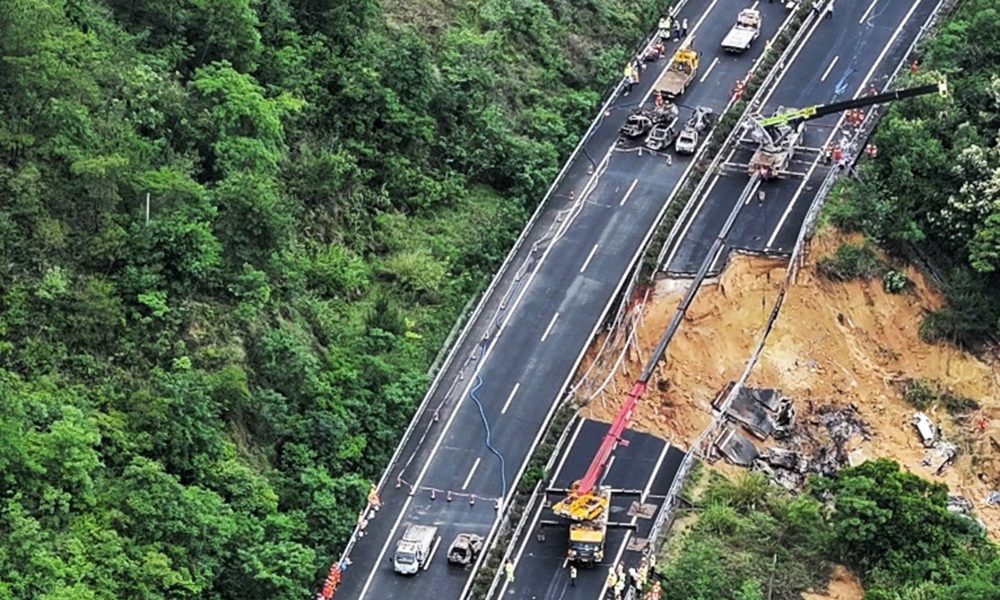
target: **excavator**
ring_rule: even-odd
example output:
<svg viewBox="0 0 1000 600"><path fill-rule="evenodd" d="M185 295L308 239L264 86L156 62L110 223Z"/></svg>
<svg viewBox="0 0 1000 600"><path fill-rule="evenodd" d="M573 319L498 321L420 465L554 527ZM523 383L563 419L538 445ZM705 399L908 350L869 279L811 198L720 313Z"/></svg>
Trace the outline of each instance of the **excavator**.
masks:
<svg viewBox="0 0 1000 600"><path fill-rule="evenodd" d="M802 136L806 122L837 112L859 109L868 106L910 98L936 92L943 97L948 97L947 81L943 79L938 83L881 93L833 103L789 110L779 107L772 116L766 117L758 115L750 118L744 125L743 137L739 142L757 147L746 168L748 174L759 174L764 180L790 176L788 168L798 143Z"/></svg>

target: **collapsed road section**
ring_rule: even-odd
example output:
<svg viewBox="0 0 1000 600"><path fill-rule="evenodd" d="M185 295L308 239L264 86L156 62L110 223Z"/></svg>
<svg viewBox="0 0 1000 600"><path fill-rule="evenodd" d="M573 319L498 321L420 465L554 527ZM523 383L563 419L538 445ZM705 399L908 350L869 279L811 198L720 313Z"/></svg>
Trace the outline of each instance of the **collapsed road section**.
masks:
<svg viewBox="0 0 1000 600"><path fill-rule="evenodd" d="M663 52L643 52L644 73L626 96L620 85L566 166L454 346L386 472L370 498L337 569L337 597L390 599L420 597L460 598L467 594L480 561L465 570L448 564L433 552L418 572L404 576L395 572L389 560L406 531L413 525L436 527L444 549L461 533L481 536L488 547L529 458L561 397L562 391L674 195L680 182L693 165L692 157L632 152L618 144L619 133L630 111L653 103L653 86L659 73L669 68L678 49L691 46L694 34L722 38L727 20L706 18L731 0L714 0L706 6L683 8L673 16L693 23L688 39L663 41ZM725 58L713 49L719 59L688 85L677 107L687 120L688 102L720 111L729 103L729 82L744 74L753 54ZM766 20L762 35L773 35L783 19Z"/></svg>

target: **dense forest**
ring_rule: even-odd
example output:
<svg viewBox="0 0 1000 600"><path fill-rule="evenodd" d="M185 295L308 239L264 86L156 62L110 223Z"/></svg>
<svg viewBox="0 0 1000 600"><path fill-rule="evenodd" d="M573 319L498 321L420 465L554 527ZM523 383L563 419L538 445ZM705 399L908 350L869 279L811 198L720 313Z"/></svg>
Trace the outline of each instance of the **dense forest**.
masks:
<svg viewBox="0 0 1000 600"><path fill-rule="evenodd" d="M859 230L892 251L906 256L923 255L943 273L949 306L929 316L921 332L926 339L951 341L972 346L990 335L1000 335L1000 201L1000 5L994 0L963 0L950 19L923 49L919 71L900 85L934 79L930 71L946 75L951 98L929 97L893 104L873 139L880 156L864 162L858 179L839 189L827 212L833 223L846 229Z"/></svg>
<svg viewBox="0 0 1000 600"><path fill-rule="evenodd" d="M794 498L784 493L760 474L748 474L730 481L713 472L704 490L691 499L696 507L697 520L681 529L685 532L669 541L659 569L664 600L801 600L803 590L825 588L833 561L848 566L863 579L868 600L990 600L1000 597L1000 553L973 518L947 510L948 491L945 485L931 483L901 469L896 463L877 459L842 471L834 478L818 478L806 493Z"/></svg>
<svg viewBox="0 0 1000 600"><path fill-rule="evenodd" d="M463 306L481 290L591 117L602 93L662 7L656 0L593 0L583 3L531 0L480 0L462 3L394 2L386 14L375 0L8 0L0 14L0 437L0 599L304 598L346 540L371 481L377 479L428 382L426 373Z"/></svg>

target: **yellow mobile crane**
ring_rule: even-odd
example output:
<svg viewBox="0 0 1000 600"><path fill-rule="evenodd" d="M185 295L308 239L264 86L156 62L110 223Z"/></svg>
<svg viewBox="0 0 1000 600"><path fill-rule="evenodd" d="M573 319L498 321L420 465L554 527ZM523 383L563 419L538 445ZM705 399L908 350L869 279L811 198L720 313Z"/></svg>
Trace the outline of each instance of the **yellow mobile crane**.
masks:
<svg viewBox="0 0 1000 600"><path fill-rule="evenodd" d="M744 127L749 137L748 141L758 145L747 167L748 174L759 174L764 179L787 176L787 169L803 131L805 122L838 112L938 92L943 98L948 95L947 81L942 78L941 82L822 105L816 105L798 109L787 110L780 108L770 117L753 116Z"/></svg>
<svg viewBox="0 0 1000 600"><path fill-rule="evenodd" d="M572 485L566 498L553 505L553 513L570 520L568 558L576 563L597 565L603 560L611 493L611 486L603 486L602 481L608 464L617 446L623 442L622 436L629 423L632 414L647 385L645 381L640 380L635 383L624 404L609 429L583 478Z"/></svg>

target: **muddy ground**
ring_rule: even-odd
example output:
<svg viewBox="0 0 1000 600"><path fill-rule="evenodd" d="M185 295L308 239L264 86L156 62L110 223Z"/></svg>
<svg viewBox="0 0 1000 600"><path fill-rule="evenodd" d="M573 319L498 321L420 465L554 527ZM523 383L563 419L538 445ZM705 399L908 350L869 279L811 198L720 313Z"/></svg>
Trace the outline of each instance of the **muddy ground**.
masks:
<svg viewBox="0 0 1000 600"><path fill-rule="evenodd" d="M747 383L752 386L777 388L795 400L801 423L809 421L810 406L854 404L873 432L869 440L857 444L866 458L889 457L922 476L949 484L953 493L968 497L994 537L1000 539L1000 506L986 506L988 492L1000 489L1000 446L992 445L991 438L1000 443L1000 369L994 357L973 355L946 344L922 343L917 332L924 315L943 304L942 295L922 273L910 266L904 270L915 286L903 294L886 294L880 280L833 283L816 272L816 260L832 253L848 238L834 231L823 231L815 239L806 262L787 294L781 312ZM633 428L660 435L685 448L711 423L710 405L723 386L740 376L760 336L785 274L786 261L737 255L717 281L706 283L694 302L633 419ZM932 380L958 394L978 400L982 408L957 421L941 409L927 412L941 427L945 437L959 446L960 457L938 477L921 463L926 454L910 422L915 410L903 399L902 382L913 377ZM643 310L636 351L629 352L608 393L592 401L586 412L591 417L610 421L622 397L671 318L689 281L660 281Z"/></svg>

